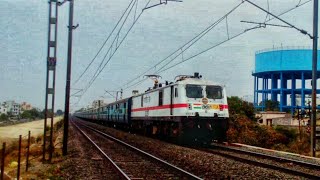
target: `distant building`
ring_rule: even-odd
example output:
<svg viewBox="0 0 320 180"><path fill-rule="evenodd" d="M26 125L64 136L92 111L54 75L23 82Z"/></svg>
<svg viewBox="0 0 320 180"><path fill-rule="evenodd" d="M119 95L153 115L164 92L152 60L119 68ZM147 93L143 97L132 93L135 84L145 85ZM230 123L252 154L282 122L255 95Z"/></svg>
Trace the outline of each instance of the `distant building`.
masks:
<svg viewBox="0 0 320 180"><path fill-rule="evenodd" d="M7 107L7 113L9 113L14 116L19 116L21 112L21 108L20 104L19 104L14 101L6 101L2 104Z"/></svg>
<svg viewBox="0 0 320 180"><path fill-rule="evenodd" d="M104 103L104 100L94 100L92 104L92 108L95 108L93 109L101 107L107 104Z"/></svg>
<svg viewBox="0 0 320 180"><path fill-rule="evenodd" d="M259 124L264 125L270 126L275 125L296 125L296 124L291 115L287 113L283 112L269 111L265 112L260 112L255 115L260 118L258 122Z"/></svg>
<svg viewBox="0 0 320 180"><path fill-rule="evenodd" d="M27 103L28 102L23 102L21 105L21 111L31 110L32 109L32 105Z"/></svg>
<svg viewBox="0 0 320 180"><path fill-rule="evenodd" d="M7 114L7 107L4 105L6 104L0 103L0 114Z"/></svg>

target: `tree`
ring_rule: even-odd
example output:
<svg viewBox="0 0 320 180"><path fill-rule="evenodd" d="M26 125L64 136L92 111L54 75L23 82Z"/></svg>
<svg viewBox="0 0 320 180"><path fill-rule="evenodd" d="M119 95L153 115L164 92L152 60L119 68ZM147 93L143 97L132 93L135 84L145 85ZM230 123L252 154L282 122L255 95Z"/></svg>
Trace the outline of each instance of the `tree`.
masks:
<svg viewBox="0 0 320 180"><path fill-rule="evenodd" d="M48 109L47 118L51 117L51 116L55 114L52 113L52 109ZM41 112L41 118L44 118L45 116L45 110L44 108Z"/></svg>
<svg viewBox="0 0 320 180"><path fill-rule="evenodd" d="M267 100L266 102L265 100L265 105L266 111L278 111L279 109L279 102L277 101ZM262 103L264 102L260 102L260 105L264 104Z"/></svg>
<svg viewBox="0 0 320 180"><path fill-rule="evenodd" d="M20 116L22 117L20 118L27 119L31 119L42 118L41 114L42 113L37 110L38 109L32 108L34 109L24 111Z"/></svg>
<svg viewBox="0 0 320 180"><path fill-rule="evenodd" d="M255 115L255 110L253 105L254 104L243 100L240 98L236 96L230 96L232 97L228 97L228 99L229 113L232 115L238 114L240 115L244 115L250 119L255 121L256 120Z"/></svg>
<svg viewBox="0 0 320 180"><path fill-rule="evenodd" d="M60 116L64 114L62 110L58 109L56 113L57 116Z"/></svg>
<svg viewBox="0 0 320 180"><path fill-rule="evenodd" d="M20 115L22 119L32 119L33 117L31 113L29 112L31 111L26 110L28 111L25 111Z"/></svg>
<svg viewBox="0 0 320 180"><path fill-rule="evenodd" d="M7 121L9 119L8 115L4 114L1 114L0 117L0 121Z"/></svg>

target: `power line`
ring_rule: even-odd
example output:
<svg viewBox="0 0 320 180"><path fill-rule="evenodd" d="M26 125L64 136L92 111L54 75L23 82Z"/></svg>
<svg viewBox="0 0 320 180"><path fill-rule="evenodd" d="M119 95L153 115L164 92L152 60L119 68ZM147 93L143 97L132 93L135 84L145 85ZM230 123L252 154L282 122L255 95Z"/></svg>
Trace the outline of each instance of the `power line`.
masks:
<svg viewBox="0 0 320 180"><path fill-rule="evenodd" d="M121 86L129 85L129 84L137 79L154 68L155 68L160 64L181 50L181 52L174 57L173 59L175 59L197 42L205 35L209 32L215 27L224 19L238 8L241 7L239 6L245 2L241 2L233 8L227 13L219 19L217 20L202 31L193 38L173 52L165 58L160 61L156 64L147 70L136 77L132 79L123 85ZM182 50L185 46L186 48L183 50ZM163 66L162 67L166 66L168 63ZM188 46L186 45L191 44Z"/></svg>
<svg viewBox="0 0 320 180"><path fill-rule="evenodd" d="M117 36L116 36L108 49L108 50L105 54L102 60L96 70L94 74L89 82L90 85L91 83L97 74L98 74L99 70L103 64L106 58L110 51L110 55L112 54L112 48L114 44L118 38L121 31L129 16L135 4L135 3L131 6L131 7L128 13L119 29L117 33ZM107 63L111 60L110 56L108 60ZM116 50L118 46L116 43ZM134 1L136 2L138 1Z"/></svg>
<svg viewBox="0 0 320 180"><path fill-rule="evenodd" d="M96 76L95 75L91 82L89 82L89 83L86 87L79 99L77 103L75 104L78 104L83 96L92 85L96 79L100 74L109 62L113 56L117 51L128 35L130 31L131 31L133 27L139 19L144 11L141 11L141 12L138 16L134 21L127 32L123 38L120 42L120 44L116 47L115 51L111 54L108 60L103 66ZM146 3L145 7L147 7L149 4L151 0L150 0Z"/></svg>
<svg viewBox="0 0 320 180"><path fill-rule="evenodd" d="M264 27L260 24L252 28L244 30L244 31L235 35L229 39L223 41L202 51L186 59L171 66L161 71L157 71L156 73L161 73L174 67L180 64L196 57L206 52L223 44L231 40L240 36L249 31L254 29ZM286 22L288 24L293 28L296 29L301 32L303 31L305 31L298 28L297 28L293 25ZM273 14L272 16L275 17L266 21L267 22L268 22L274 19L278 19L280 18L276 18ZM250 1L246 0L244 0L251 4L253 4ZM295 6L294 9L298 7L300 6ZM280 14L283 15L283 14L284 13ZM308 1L309 2L312 0ZM308 33L307 35L309 35Z"/></svg>
<svg viewBox="0 0 320 180"><path fill-rule="evenodd" d="M286 21L271 13L259 6L249 0L243 0L249 3L259 9L269 14L275 18L276 19L277 19L282 22L301 32L303 34L308 35L312 40L313 38L311 34L310 34L306 31L297 27L294 25Z"/></svg>
<svg viewBox="0 0 320 180"><path fill-rule="evenodd" d="M221 42L202 51L186 59L185 59L181 62L179 62L163 70L162 69L170 63L168 63L164 66L163 66L157 71L155 72L161 73L178 65L184 62L192 59L212 49L221 45L222 44L227 42L228 41L238 37L249 31L253 29L260 28L261 26L262 25L258 25L246 30L238 34L228 38L227 40ZM194 44L196 42L193 42L196 38L198 42L199 39L197 39L200 35L200 38L204 36L207 32L208 34L207 30L213 27L214 27L215 23L212 24L212 25L207 28L191 40L180 48L176 50L176 51L172 53L166 58L161 61L151 68L150 68L142 74L137 77L130 82L132 82L139 78L142 75L151 70L164 61L173 55L187 45L192 42ZM279 14L278 16L281 16L290 12L295 9L304 5L308 3L313 0L309 0L303 3L300 3L294 7L285 11L284 12ZM123 89L127 89L129 88L137 85L142 83L142 82L146 80L147 79L142 79L136 83L129 86ZM186 49L181 51L180 54L170 61L171 62L175 59L186 50L188 49L186 47ZM108 62L107 62L97 75L94 80L96 79L103 69ZM220 23L224 18L220 18L216 23ZM265 22L268 22L276 18L270 18ZM91 86L93 82L92 82L86 90ZM141 12L138 18L139 18L142 13ZM127 83L128 86L131 83ZM124 40L123 38L122 42ZM226 17L228 16L223 16ZM85 92L82 94L83 95Z"/></svg>
<svg viewBox="0 0 320 180"><path fill-rule="evenodd" d="M122 15L115 26L114 27L113 29L104 42L94 57L91 61L87 66L83 72L77 79L73 84L74 85L80 80L89 68L91 65L95 60L100 53L107 42L110 38L113 33L118 26L124 16L128 10L134 0L132 0L131 1L126 9L123 13ZM136 1L138 0L135 0Z"/></svg>
<svg viewBox="0 0 320 180"><path fill-rule="evenodd" d="M262 27L260 26L262 25L257 25L238 34L234 36L228 40L226 40L208 48L207 49L196 54L186 59L181 62L177 63L172 66L161 71L160 70L160 69L154 73L161 73L176 66L180 64L204 53L226 42L237 37L238 37L247 32L254 29ZM290 12L297 8L302 6L312 1L313 0L309 0L303 3L299 2L299 4L279 14L278 16L281 16ZM140 84L147 79L142 79L136 83L125 88L126 89L127 89L136 85ZM268 22L276 18L273 17L271 18L270 18L265 22ZM149 70L153 69L155 66L151 67L153 68L147 69ZM136 78L137 80L140 76L137 78ZM169 64L168 62L166 65ZM174 60L173 58L172 62ZM171 56L170 54L169 57ZM178 50L180 50L179 48Z"/></svg>
<svg viewBox="0 0 320 180"><path fill-rule="evenodd" d="M90 82L89 83L88 87L87 87L85 91L86 93L87 89L89 89L96 79L101 73L106 66L110 61L111 59L118 49L129 33L133 27L140 17L143 12L144 11L142 11L137 18L133 23L122 40L121 41L119 45L119 46L116 47L115 51L111 54L110 55L109 59L107 61L99 71L98 74L94 75ZM151 0L149 0L149 1L146 6L150 3ZM107 54L106 54L103 60L104 61L106 57ZM109 47L112 48L112 47L113 46ZM102 65L101 63L100 65Z"/></svg>

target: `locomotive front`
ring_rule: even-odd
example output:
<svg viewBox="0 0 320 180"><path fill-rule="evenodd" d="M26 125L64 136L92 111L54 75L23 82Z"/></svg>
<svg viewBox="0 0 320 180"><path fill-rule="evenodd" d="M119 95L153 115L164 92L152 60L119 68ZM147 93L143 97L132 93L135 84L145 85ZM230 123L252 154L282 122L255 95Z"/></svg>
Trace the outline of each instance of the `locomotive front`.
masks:
<svg viewBox="0 0 320 180"><path fill-rule="evenodd" d="M181 93L180 99L181 103L185 103L189 106L185 109L181 109L180 113L181 117L184 113L185 116L182 120L183 127L182 130L184 137L190 139L198 141L211 141L212 139L221 141L225 140L227 128L227 124L229 116L227 100L226 92L224 86L213 83L213 82L202 79L203 78L196 73L193 77L183 78L177 82L179 88Z"/></svg>

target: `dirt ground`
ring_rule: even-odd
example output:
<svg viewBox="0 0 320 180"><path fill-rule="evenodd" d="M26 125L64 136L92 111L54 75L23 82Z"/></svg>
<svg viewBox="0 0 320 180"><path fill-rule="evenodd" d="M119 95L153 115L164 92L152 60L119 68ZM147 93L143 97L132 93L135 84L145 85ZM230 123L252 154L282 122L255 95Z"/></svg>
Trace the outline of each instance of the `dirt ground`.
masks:
<svg viewBox="0 0 320 180"><path fill-rule="evenodd" d="M10 143L10 141L15 140L19 139L19 135L25 136L29 134L28 133L29 129L31 132L31 136L35 137L39 135L43 134L44 122L44 120L37 120L39 121L34 121L10 126L0 127L0 144L2 144L4 142ZM55 117L54 120L54 124L62 119L64 117L60 116L62 117ZM50 125L49 122L46 124Z"/></svg>

